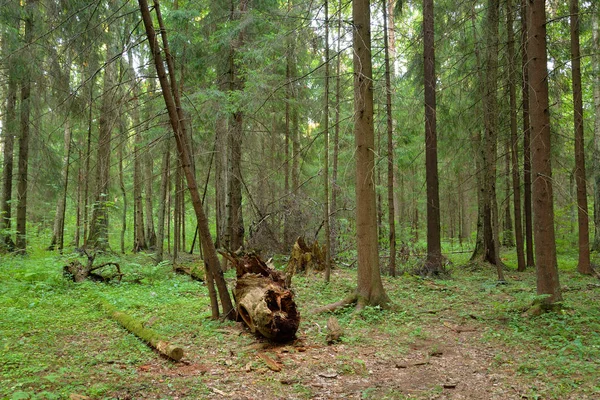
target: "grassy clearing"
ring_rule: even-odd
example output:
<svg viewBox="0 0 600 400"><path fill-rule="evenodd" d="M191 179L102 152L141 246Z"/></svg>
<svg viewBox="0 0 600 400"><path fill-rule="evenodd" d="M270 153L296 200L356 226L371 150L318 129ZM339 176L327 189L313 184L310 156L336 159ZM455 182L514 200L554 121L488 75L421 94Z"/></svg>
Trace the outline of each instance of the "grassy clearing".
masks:
<svg viewBox="0 0 600 400"><path fill-rule="evenodd" d="M593 278L580 276L574 270L573 255L561 254L561 282L566 292L563 312L532 317L523 314L536 297L534 272L507 272L508 285L497 286L493 270L468 271L460 266L465 260L454 258L451 279L434 281L406 275L395 278L385 277L384 283L397 308L396 312L368 308L358 315L345 308L334 313L345 330L341 346L325 346L327 315L311 315L310 310L343 297L355 288L355 270L336 269L330 285L323 284L321 276L296 277L294 283L298 304L303 318L299 334L303 347L265 348L272 357L280 356L284 371L278 375L267 370L257 354L257 339L242 330L237 323L211 321L205 286L184 276L173 274L168 262L155 266L144 255L130 256L119 260L126 276L121 284L72 283L62 278L62 268L67 258L42 252L23 258L7 256L0 259L0 347L0 399L63 399L75 394L96 398L219 398L219 392L254 393L268 399L283 396L301 399L323 394L323 387L313 382L319 371L332 371L347 387L333 388L331 398L342 398L345 389L364 398L429 398L444 389L435 381L419 392L407 392L402 385L377 383L377 364L393 369L399 360L409 359L419 352L430 358L449 345L440 339L454 335L460 339L460 329L475 330L478 336L469 346L488 349L494 356L483 373L500 376L501 386L519 385L521 394L533 398L600 398L600 282ZM98 304L98 297L146 322L151 328L185 348L187 363L177 364L161 358L151 349L107 317ZM362 385L353 390L352 381ZM234 281L230 271L226 279Z"/></svg>

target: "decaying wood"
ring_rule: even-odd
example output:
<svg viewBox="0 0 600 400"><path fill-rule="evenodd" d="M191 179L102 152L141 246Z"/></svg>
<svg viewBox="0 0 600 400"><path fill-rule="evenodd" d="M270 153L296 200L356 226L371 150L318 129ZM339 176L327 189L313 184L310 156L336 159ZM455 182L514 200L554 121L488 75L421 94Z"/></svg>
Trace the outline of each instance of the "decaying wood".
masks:
<svg viewBox="0 0 600 400"><path fill-rule="evenodd" d="M240 257L230 253L221 253L232 262L236 269L237 281L234 291L238 314L253 333L258 333L271 340L280 342L294 339L299 325L300 315L296 307L292 292L286 284L284 275L280 272L267 266L256 254L246 254Z"/></svg>
<svg viewBox="0 0 600 400"><path fill-rule="evenodd" d="M311 270L322 271L325 269L325 251L324 246L319 245L318 241L315 241L312 246L308 246L303 238L299 237L293 245L289 260L286 269L286 274L288 286L289 286L292 276L299 272L307 272Z"/></svg>
<svg viewBox="0 0 600 400"><path fill-rule="evenodd" d="M119 311L111 305L104 301L101 302L103 307L111 317L120 323L125 329L134 334L155 349L161 354L178 362L183 357L184 353L182 348L162 339L158 333L148 328L144 327L143 323L137 320L131 316L123 312Z"/></svg>
<svg viewBox="0 0 600 400"><path fill-rule="evenodd" d="M192 279L197 281L204 282L204 269L202 269L195 265L192 266L178 265L173 268L176 273L184 274L189 275Z"/></svg>
<svg viewBox="0 0 600 400"><path fill-rule="evenodd" d="M343 334L343 330L338 321L333 315L328 320L327 324L327 328L328 332L326 338L327 344L333 344L340 341Z"/></svg>
<svg viewBox="0 0 600 400"><path fill-rule="evenodd" d="M67 265L63 267L63 275L71 279L75 282L81 282L87 279L100 282L108 282L116 278L120 282L123 276L118 263L112 262L108 262L94 266L95 254L91 255L84 251L82 251L87 257L87 264L83 265L80 261L76 260L72 261ZM104 275L94 272L109 266L113 266L115 268L115 272L111 275Z"/></svg>

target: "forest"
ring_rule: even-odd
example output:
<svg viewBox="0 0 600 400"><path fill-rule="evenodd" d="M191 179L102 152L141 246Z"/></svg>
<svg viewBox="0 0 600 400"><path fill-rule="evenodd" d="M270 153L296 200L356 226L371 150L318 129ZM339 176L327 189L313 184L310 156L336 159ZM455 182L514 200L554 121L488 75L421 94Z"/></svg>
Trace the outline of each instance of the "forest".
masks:
<svg viewBox="0 0 600 400"><path fill-rule="evenodd" d="M600 134L600 3L596 0L420 0L279 0L7 0L0 2L0 246L0 399L600 399Z"/></svg>

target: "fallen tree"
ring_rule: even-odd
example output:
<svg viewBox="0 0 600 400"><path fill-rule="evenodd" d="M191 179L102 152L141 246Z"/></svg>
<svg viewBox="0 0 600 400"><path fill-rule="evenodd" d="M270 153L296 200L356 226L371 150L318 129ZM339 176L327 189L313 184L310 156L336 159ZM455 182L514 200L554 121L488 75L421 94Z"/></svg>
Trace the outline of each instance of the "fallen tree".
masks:
<svg viewBox="0 0 600 400"><path fill-rule="evenodd" d="M282 342L294 339L300 322L300 315L297 309L293 298L293 294L286 283L284 274L271 268L255 254L247 254L240 256L230 253L221 253L225 257L230 260L236 269L237 281L233 292L239 316L253 333L257 333L273 341Z"/></svg>
<svg viewBox="0 0 600 400"><path fill-rule="evenodd" d="M143 323L137 320L133 317L125 313L120 311L105 301L101 300L101 304L104 309L111 317L122 325L126 329L144 341L161 354L176 361L182 360L184 353L182 348L162 339L158 333L148 328L144 327Z"/></svg>
<svg viewBox="0 0 600 400"><path fill-rule="evenodd" d="M81 282L87 279L100 282L108 282L116 278L120 282L123 276L118 263L114 262L108 262L97 265L94 265L94 262L96 254L89 254L84 250L80 250L87 258L87 262L84 266L79 260L73 260L67 265L63 267L63 275L76 282ZM101 274L96 271L112 266L115 268L115 272L111 274Z"/></svg>

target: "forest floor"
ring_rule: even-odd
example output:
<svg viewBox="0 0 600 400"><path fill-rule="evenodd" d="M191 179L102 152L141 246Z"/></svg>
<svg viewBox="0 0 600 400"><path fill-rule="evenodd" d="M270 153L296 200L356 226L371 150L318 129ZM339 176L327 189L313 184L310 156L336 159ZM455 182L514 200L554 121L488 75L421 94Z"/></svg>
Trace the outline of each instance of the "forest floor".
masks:
<svg viewBox="0 0 600 400"><path fill-rule="evenodd" d="M62 268L68 258L43 252L23 258L5 256L0 259L0 399L441 399L600 399L600 280L575 274L573 257L563 254L559 260L565 300L563 311L534 317L525 313L535 297L535 272L507 271L508 285L497 285L492 268L466 268L455 259L450 279L432 280L405 274L395 278L384 276L384 285L396 307L395 312L369 307L357 314L349 307L331 314L313 315L311 309L341 299L355 288L356 270L336 268L328 286L318 274L295 277L293 284L302 320L296 341L283 345L273 345L252 335L240 323L211 321L205 285L185 276L172 274L169 262L153 266L148 256L129 256L119 260L125 276L120 284L72 283L62 277ZM99 297L130 314L184 348L185 356L180 362L168 361L108 317L98 304ZM344 331L341 342L328 346L325 339L327 319L335 315Z"/></svg>

